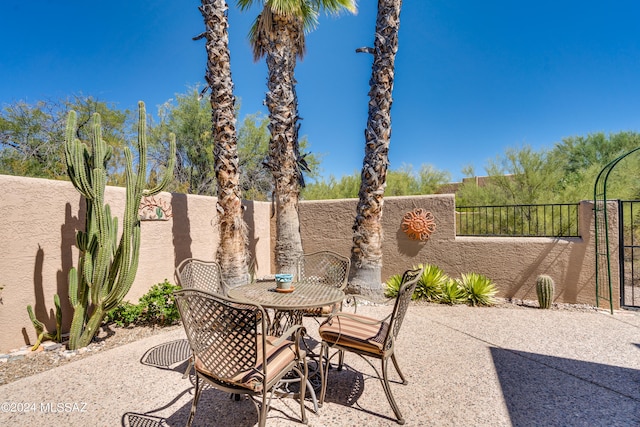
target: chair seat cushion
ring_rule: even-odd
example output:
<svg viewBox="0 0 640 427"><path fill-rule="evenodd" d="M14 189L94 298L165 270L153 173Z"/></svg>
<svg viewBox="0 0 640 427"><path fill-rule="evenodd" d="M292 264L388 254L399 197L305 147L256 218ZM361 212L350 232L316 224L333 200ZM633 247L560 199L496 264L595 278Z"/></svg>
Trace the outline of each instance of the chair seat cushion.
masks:
<svg viewBox="0 0 640 427"><path fill-rule="evenodd" d="M382 355L383 352L384 340L387 335L388 326L387 322L372 324L357 321L362 319L366 322L377 322L377 320L369 317L348 313L352 317L342 316L335 316L328 319L320 325L319 332L322 339L330 344L334 344L355 349L377 355Z"/></svg>
<svg viewBox="0 0 640 427"><path fill-rule="evenodd" d="M282 373L283 369L290 365L296 358L295 345L291 340L285 340L277 346L272 344L279 338L268 336L266 337L267 371L267 377L265 381L263 373L264 369L263 365L264 359L261 345L258 346L258 352L255 367L238 373L231 378L223 378L216 374L213 369L208 368L199 357L195 357L195 368L197 371L222 382L242 387L250 390L254 392L262 392L264 384L269 382Z"/></svg>

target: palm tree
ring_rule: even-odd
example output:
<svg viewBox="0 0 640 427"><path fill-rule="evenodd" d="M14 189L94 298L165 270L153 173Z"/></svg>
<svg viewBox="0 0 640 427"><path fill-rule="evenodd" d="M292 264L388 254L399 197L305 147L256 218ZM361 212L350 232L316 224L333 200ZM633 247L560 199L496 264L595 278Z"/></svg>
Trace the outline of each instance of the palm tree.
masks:
<svg viewBox="0 0 640 427"><path fill-rule="evenodd" d="M394 65L398 44L398 33L402 0L378 0L378 7L374 48L364 48L356 50L373 53L374 58L370 83L367 129L365 133L365 153L361 175L361 182L354 226L353 244L351 254L351 268L348 291L368 295L382 294L381 272L382 268L382 248L383 232L381 223L383 208L383 201L388 163L388 154L391 131L391 117L392 93L394 78Z"/></svg>
<svg viewBox="0 0 640 427"><path fill-rule="evenodd" d="M214 166L217 183L217 206L219 221L220 242L217 254L217 259L221 266L223 279L231 287L247 283L249 279L247 239L247 227L244 221L239 178L236 122L233 89L230 67L230 56L228 46L228 22L226 13L229 8L225 0L202 0L199 8L204 19L206 31L193 39L206 38L207 68L205 76L208 86L211 90L210 101L212 108L212 126L214 141Z"/></svg>
<svg viewBox="0 0 640 427"><path fill-rule="evenodd" d="M285 273L294 273L297 261L303 252L299 226L298 205L300 189L304 184L302 172L307 170L306 162L299 152L298 139L299 121L294 72L297 58L302 59L305 53L305 32L315 27L320 10L336 13L343 9L356 13L355 0L237 0L238 5L243 11L255 4L262 4L263 9L256 19L249 35L253 48L255 61L265 56L268 69L268 77L266 99L270 121L269 128L271 135L267 164L273 175L276 211L276 233L275 256L277 271Z"/></svg>

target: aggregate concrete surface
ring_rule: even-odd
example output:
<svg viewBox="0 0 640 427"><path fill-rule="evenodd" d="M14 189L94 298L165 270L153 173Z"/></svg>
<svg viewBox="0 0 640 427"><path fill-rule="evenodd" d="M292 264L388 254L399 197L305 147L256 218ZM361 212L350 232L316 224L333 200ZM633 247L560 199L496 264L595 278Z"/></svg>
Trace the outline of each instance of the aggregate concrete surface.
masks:
<svg viewBox="0 0 640 427"><path fill-rule="evenodd" d="M408 381L407 385L394 383L391 387L408 426L640 426L640 312L619 310L613 316L606 311L543 310L534 308L477 308L464 306L412 305L403 323L396 349L400 365ZM194 387L189 379L184 379L184 332L180 329L150 337L100 353L0 387L0 426L185 426L190 410ZM315 414L309 397L306 402L308 426L397 426L380 383L371 367L358 356L347 353L344 371L330 370L326 402ZM193 426L257 426L257 410L249 400L233 401L227 393L209 389L203 392ZM268 426L299 426L299 403L291 398L274 399L266 420ZM357 312L380 318L387 314L389 307L360 307ZM313 318L305 318L311 345L317 344L317 324ZM398 379L391 364L389 372L392 379Z"/></svg>

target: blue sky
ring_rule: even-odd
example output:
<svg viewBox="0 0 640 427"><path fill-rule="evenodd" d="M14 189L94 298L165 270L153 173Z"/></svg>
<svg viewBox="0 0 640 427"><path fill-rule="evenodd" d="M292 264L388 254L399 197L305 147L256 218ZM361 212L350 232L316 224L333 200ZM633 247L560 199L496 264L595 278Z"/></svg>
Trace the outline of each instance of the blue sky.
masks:
<svg viewBox="0 0 640 427"><path fill-rule="evenodd" d="M462 177L461 168L471 164L480 175L488 161L504 153L505 148L527 144L537 149L550 148L562 138L598 132L640 131L640 3L631 0L587 1L451 1L408 0L403 3L396 68L390 152L391 168L428 164L451 173L454 181ZM118 0L96 3L74 0L3 0L0 11L0 105L22 100L29 102L81 93L133 110L138 100L146 101L148 112L157 113L157 106L192 86L203 83L206 57L203 41L190 40L205 28L196 1L174 0L145 1ZM323 176L340 176L361 170L372 56L355 53L355 48L373 45L377 1L360 0L358 15L322 16L319 27L307 35L307 55L296 67L301 133L309 138L311 151L322 154ZM241 116L267 110L262 104L266 87L266 67L263 61L254 64L246 34L258 10L240 13L230 0L230 46L235 95L242 100Z"/></svg>

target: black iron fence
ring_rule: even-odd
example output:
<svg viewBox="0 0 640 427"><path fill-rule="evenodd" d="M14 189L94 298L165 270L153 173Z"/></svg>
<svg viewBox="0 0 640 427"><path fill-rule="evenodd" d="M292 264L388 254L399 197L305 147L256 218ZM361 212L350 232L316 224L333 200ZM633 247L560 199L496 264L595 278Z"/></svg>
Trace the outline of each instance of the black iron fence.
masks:
<svg viewBox="0 0 640 427"><path fill-rule="evenodd" d="M620 295L621 306L640 308L640 201L636 200L632 201L626 201L618 200L619 242L619 261L621 286Z"/></svg>
<svg viewBox="0 0 640 427"><path fill-rule="evenodd" d="M579 204L545 204L523 205L485 206L456 206L456 235L461 236L503 236L526 237L579 237Z"/></svg>

